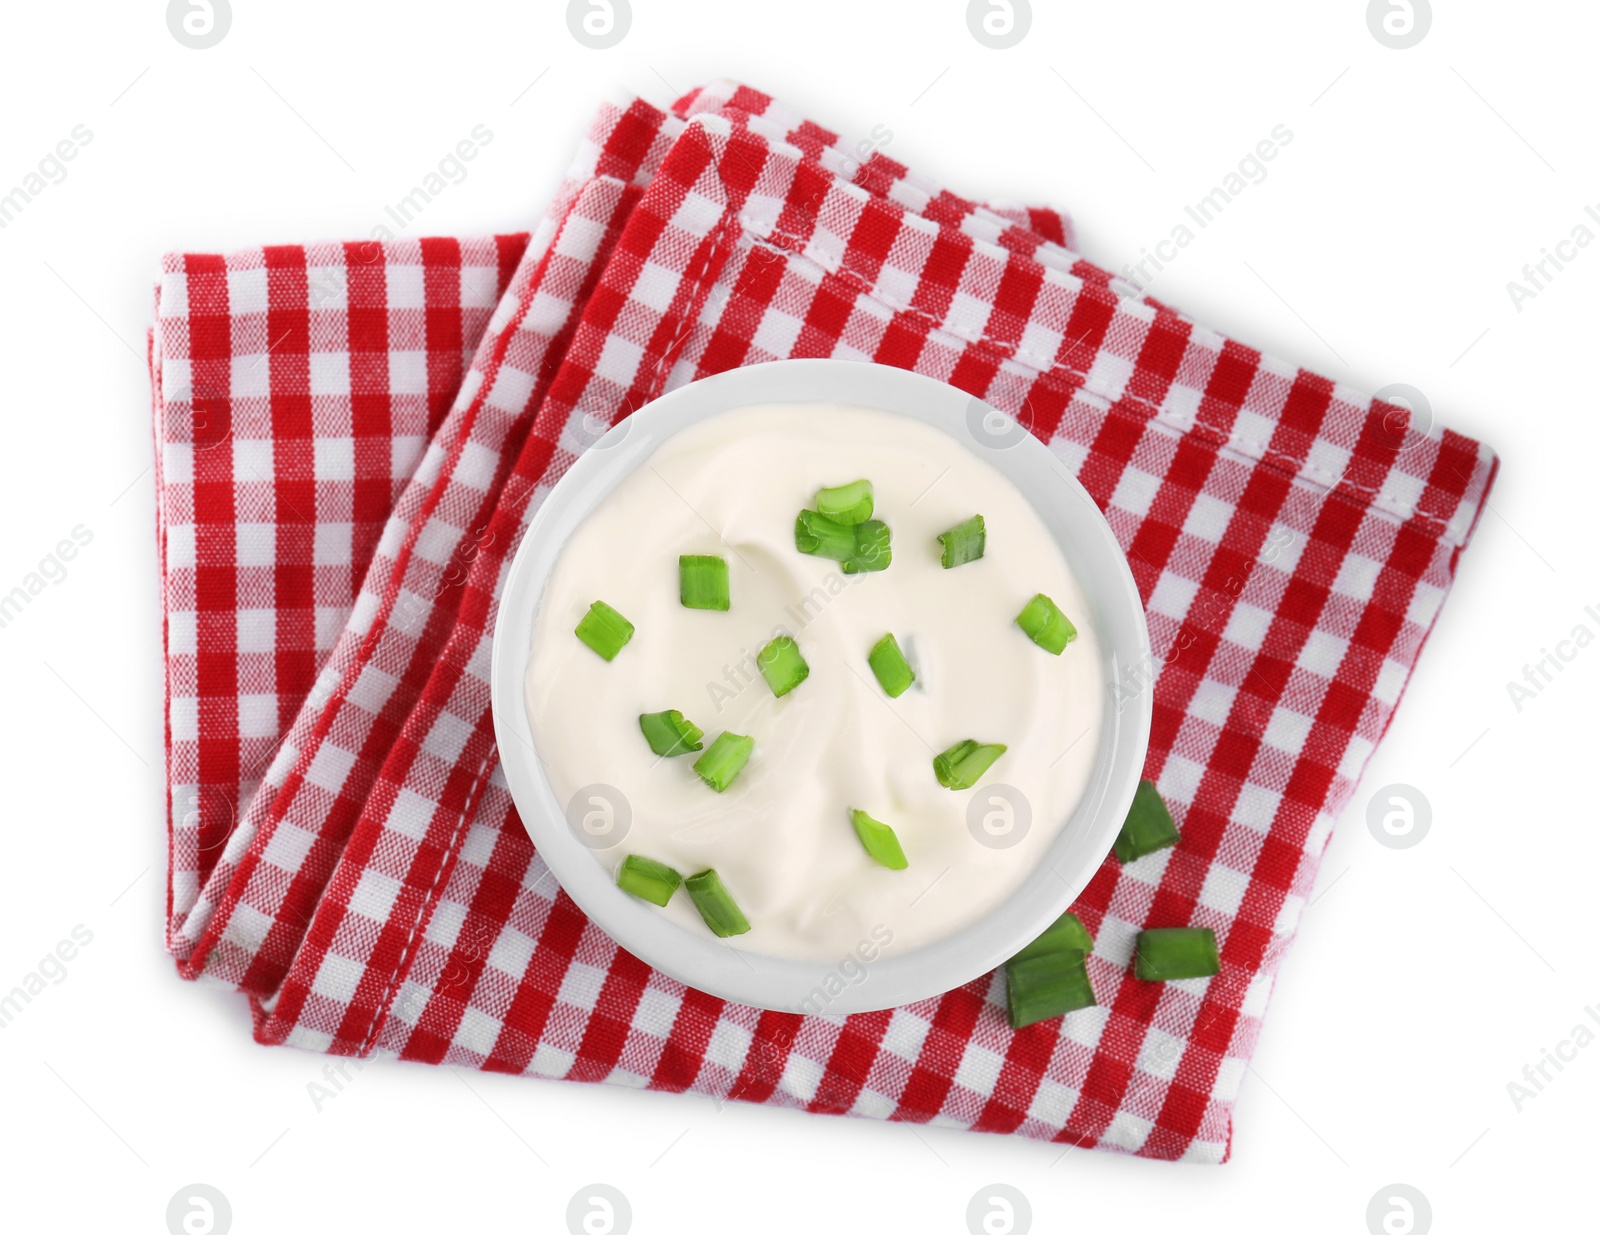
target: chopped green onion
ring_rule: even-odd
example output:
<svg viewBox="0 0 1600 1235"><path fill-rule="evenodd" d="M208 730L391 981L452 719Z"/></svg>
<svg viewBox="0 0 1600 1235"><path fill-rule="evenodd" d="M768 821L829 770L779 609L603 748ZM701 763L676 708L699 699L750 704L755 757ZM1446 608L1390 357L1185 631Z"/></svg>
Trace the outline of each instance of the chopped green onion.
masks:
<svg viewBox="0 0 1600 1235"><path fill-rule="evenodd" d="M596 600L574 630L580 640L607 661L612 661L621 649L631 638L635 629L632 623L604 602Z"/></svg>
<svg viewBox="0 0 1600 1235"><path fill-rule="evenodd" d="M809 666L801 655L796 642L788 636L778 636L769 642L757 656L757 666L776 697L782 697L791 691L808 677L810 672Z"/></svg>
<svg viewBox="0 0 1600 1235"><path fill-rule="evenodd" d="M1093 947L1093 940L1077 917L1069 912L1063 914L1048 928L1006 964L1007 1007L1012 1029L1018 1029L1097 1003L1086 970L1086 957Z"/></svg>
<svg viewBox="0 0 1600 1235"><path fill-rule="evenodd" d="M893 870L907 869L908 862L897 836L892 827L873 818L863 811L853 809L850 813L854 830L868 854L881 865Z"/></svg>
<svg viewBox="0 0 1600 1235"><path fill-rule="evenodd" d="M845 525L856 525L871 517L874 507L873 486L869 480L862 479L845 485L819 490L816 496L816 509L820 514Z"/></svg>
<svg viewBox="0 0 1600 1235"><path fill-rule="evenodd" d="M1042 955L1051 955L1067 951L1076 951L1085 955L1093 950L1093 939L1075 914L1069 912L1063 914L1037 938L1012 958L1011 963L1029 960Z"/></svg>
<svg viewBox="0 0 1600 1235"><path fill-rule="evenodd" d="M954 745L934 758L933 764L936 777L942 786L955 790L963 790L972 787L1007 748L1004 744L980 744L970 738Z"/></svg>
<svg viewBox="0 0 1600 1235"><path fill-rule="evenodd" d="M739 935L749 931L750 924L725 887L715 869L709 869L690 876L684 883L699 913L712 932L719 937Z"/></svg>
<svg viewBox="0 0 1600 1235"><path fill-rule="evenodd" d="M838 522L812 510L803 510L796 516L795 539L797 549L803 553L844 561L856 554L857 540L855 528Z"/></svg>
<svg viewBox="0 0 1600 1235"><path fill-rule="evenodd" d="M673 756L701 750L703 731L686 719L680 711L668 710L656 713L640 714L639 725L653 752L659 756Z"/></svg>
<svg viewBox="0 0 1600 1235"><path fill-rule="evenodd" d="M1041 593L1034 596L1017 616L1016 622L1035 643L1054 655L1060 655L1066 645L1077 636L1076 628L1049 597Z"/></svg>
<svg viewBox="0 0 1600 1235"><path fill-rule="evenodd" d="M884 635L873 647L868 656L869 664L879 684L891 698L897 698L906 691L915 680L915 675L902 652L893 632Z"/></svg>
<svg viewBox="0 0 1600 1235"><path fill-rule="evenodd" d="M730 608L728 568L725 558L714 555L681 555L679 559L680 575L680 600L683 608L726 611Z"/></svg>
<svg viewBox="0 0 1600 1235"><path fill-rule="evenodd" d="M1068 1012L1096 1005L1096 1000L1081 951L1071 949L1009 962L1005 967L1007 1007L1011 1028L1018 1029L1063 1015Z"/></svg>
<svg viewBox="0 0 1600 1235"><path fill-rule="evenodd" d="M623 861L617 877L617 886L628 893L659 906L665 906L682 881L682 876L674 869L654 860L631 854Z"/></svg>
<svg viewBox="0 0 1600 1235"><path fill-rule="evenodd" d="M694 770L708 786L721 794L747 764L754 747L754 738L729 732L724 732L718 736L693 765Z"/></svg>
<svg viewBox="0 0 1600 1235"><path fill-rule="evenodd" d="M1209 928L1160 928L1141 931L1137 936L1135 956L1135 975L1141 980L1162 981L1213 976L1220 972L1220 960L1214 932Z"/></svg>
<svg viewBox="0 0 1600 1235"><path fill-rule="evenodd" d="M942 546L941 564L946 570L984 557L986 538L985 524L982 514L977 514L936 537Z"/></svg>
<svg viewBox="0 0 1600 1235"><path fill-rule="evenodd" d="M1126 864L1148 854L1176 844L1179 839L1179 833L1167 808L1153 783L1147 780L1140 780L1133 801L1113 848L1114 853L1119 862Z"/></svg>
<svg viewBox="0 0 1600 1235"><path fill-rule="evenodd" d="M850 574L875 572L887 569L892 558L890 529L882 520L870 519L855 526L855 548L852 555L843 560L843 573Z"/></svg>
<svg viewBox="0 0 1600 1235"><path fill-rule="evenodd" d="M867 519L852 526L830 518L816 511L802 510L796 517L795 538L797 550L807 554L831 558L841 562L845 574L867 573L887 569L892 558L890 528L881 520Z"/></svg>

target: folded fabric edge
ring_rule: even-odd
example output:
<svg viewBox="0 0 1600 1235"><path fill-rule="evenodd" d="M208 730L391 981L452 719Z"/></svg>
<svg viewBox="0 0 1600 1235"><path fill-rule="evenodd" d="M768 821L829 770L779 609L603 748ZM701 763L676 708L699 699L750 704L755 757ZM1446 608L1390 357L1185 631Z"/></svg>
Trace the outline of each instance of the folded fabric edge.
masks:
<svg viewBox="0 0 1600 1235"><path fill-rule="evenodd" d="M523 265L511 281L479 348L501 349L511 344L504 331L532 307L520 301L520 282L529 263L549 254L557 230L584 187L612 185L629 192L640 168L651 166L664 152L663 138L675 137L682 126L637 99L624 111L605 107L576 154L566 182L527 246ZM218 892L213 898L203 894L196 911L206 910L196 928L185 922L184 938L200 932L190 951L201 959L188 967L197 971L215 963L230 965L242 975L245 967L254 968L255 959L226 940L227 926L244 893L238 884L249 879L254 868L249 858L269 843L279 820L271 818L266 827L251 829L241 824L229 841L226 855L240 859L237 863L220 862L205 885L205 893ZM363 662L364 652L334 674L325 698L318 700L310 723L319 724L340 704L351 675ZM487 397L495 382L469 374L452 415L467 415ZM263 806L275 811L283 791L270 774L261 784L273 793ZM410 546L421 527L404 521L401 530L403 543ZM378 608L364 616L362 625L373 630L382 622ZM256 816L258 803L253 800L245 819ZM314 733L307 750L314 749L322 739ZM296 915L303 930L310 927L304 915ZM491 366L498 369L500 353L497 349ZM432 492L433 480L425 481L423 491ZM311 755L302 751L295 766Z"/></svg>
<svg viewBox="0 0 1600 1235"><path fill-rule="evenodd" d="M1440 453L1437 465L1454 469L1459 485L1445 477L1440 490L1456 500L1446 518L1421 506L1421 494L1411 505L1376 488L1366 487L1349 475L1357 462L1354 440L1345 448L1351 457L1344 470L1337 473L1315 461L1309 449L1301 460L1274 450L1270 438L1253 438L1240 429L1246 418L1240 415L1226 435L1201 417L1202 406L1176 411L1073 364L1063 348L1055 356L1032 352L1024 342L996 339L985 328L965 327L930 316L918 305L899 299L849 266L849 236L790 235L780 222L781 212L768 203L745 203L736 212L745 233L785 254L855 283L860 291L880 299L892 309L923 317L931 328L986 348L1048 379L1061 372L1077 380L1072 393L1120 415L1162 424L1179 433L1211 438L1241 458L1267 466L1326 495L1340 494L1404 522L1413 518L1439 526L1445 539L1459 546L1480 512L1473 484L1494 454L1487 446L1432 422L1422 434L1412 428L1410 409L1382 401L1306 369L1234 343L1228 337L1175 313L1172 318L1188 332L1187 341L1224 356L1228 351L1249 352L1259 373L1270 379L1305 384L1328 402L1362 415L1373 450L1399 457L1425 443L1435 443ZM1109 277L1093 281L983 239L957 232L964 242L997 262L1035 264L1037 277L1083 298L1098 312L1126 313L1154 328L1165 310L1118 291ZM690 129L701 128L712 142L731 140L741 120L720 113L699 112L689 121ZM762 135L787 157L815 164L816 159L772 131ZM1473 447L1472 475L1463 476L1454 466L1457 452L1467 444ZM866 201L872 194L842 177L836 181L840 191ZM907 207L881 200L872 205L913 219ZM1249 394L1245 391L1238 410L1250 412ZM927 227L938 233L949 225L929 222ZM1312 436L1335 446L1320 430Z"/></svg>
<svg viewBox="0 0 1600 1235"><path fill-rule="evenodd" d="M199 970L190 963L198 941L188 930L194 910L206 908L202 902L179 907L174 878L178 841L174 787L170 670L171 664L167 509L163 497L166 480L164 448L174 442L168 418L174 411L161 335L170 309L163 297L163 288L173 277L197 270L270 270L284 262L323 272L322 293L338 292L338 271L381 264L385 270L428 265L427 257L449 250L459 270L493 267L501 284L509 279L509 263L527 247L529 232L460 237L420 236L387 241L335 241L301 245L248 246L220 253L173 251L162 256L152 298L153 319L147 335L156 490L155 516L162 605L163 667L163 731L169 867L165 944L182 977L193 980ZM223 796L201 784L187 803L187 814L197 820L197 833L206 833L208 819L221 813L228 816L227 832L220 839L199 845L202 852L220 851L224 861L246 803L221 800ZM197 378L197 389L181 386L177 392L179 406L187 399L201 416L192 427L191 437L209 427L205 419L217 402ZM194 312L185 289L177 314L186 317ZM268 769L265 761L256 770Z"/></svg>

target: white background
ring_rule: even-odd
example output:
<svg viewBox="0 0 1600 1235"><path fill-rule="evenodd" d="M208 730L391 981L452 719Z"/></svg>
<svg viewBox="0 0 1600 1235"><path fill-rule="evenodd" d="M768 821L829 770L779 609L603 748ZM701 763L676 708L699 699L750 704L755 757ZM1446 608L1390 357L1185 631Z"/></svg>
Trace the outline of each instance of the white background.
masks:
<svg viewBox="0 0 1600 1235"><path fill-rule="evenodd" d="M1391 51L1369 33L1361 0L1037 4L1029 37L1003 52L970 37L960 0L636 1L631 33L609 52L577 45L556 2L443 4L235 0L232 30L216 48L190 51L168 34L161 0L7 6L0 94L0 194L79 123L95 135L69 171L0 232L0 342L4 358L0 591L9 590L78 523L94 533L67 576L0 632L6 795L0 990L19 980L78 923L94 933L67 973L0 1033L0 1119L8 1224L19 1230L161 1232L174 1190L200 1180L227 1193L237 1232L392 1230L560 1231L574 1190L604 1180L631 1198L635 1231L965 1230L966 1202L981 1185L1007 1181L1030 1197L1036 1231L1363 1231L1372 1194L1398 1180L1427 1194L1436 1231L1592 1229L1600 1043L1585 1049L1517 1112L1506 1086L1597 1006L1595 769L1600 648L1586 648L1519 713L1505 684L1581 622L1597 634L1595 360L1600 245L1516 310L1505 286L1600 204L1592 73L1600 13L1591 5L1442 4L1420 45ZM1221 1168L1180 1167L997 1137L821 1117L672 1096L389 1064L370 1064L318 1113L307 1094L323 1058L251 1043L243 998L178 981L160 946L164 902L159 625L144 332L160 253L364 235L477 123L495 134L465 180L428 205L412 232L473 234L528 228L543 208L598 97L618 85L660 102L715 76L736 76L791 101L848 137L888 126L891 155L976 196L1052 202L1074 213L1086 254L1114 268L1154 243L1278 123L1295 134L1289 149L1153 285L1154 294L1247 341L1364 389L1405 381L1427 392L1436 416L1500 450L1503 474L1419 670L1330 850L1237 1105L1233 1162ZM1417 786L1433 804L1431 834L1405 852L1380 847L1365 826L1366 798L1394 781Z"/></svg>

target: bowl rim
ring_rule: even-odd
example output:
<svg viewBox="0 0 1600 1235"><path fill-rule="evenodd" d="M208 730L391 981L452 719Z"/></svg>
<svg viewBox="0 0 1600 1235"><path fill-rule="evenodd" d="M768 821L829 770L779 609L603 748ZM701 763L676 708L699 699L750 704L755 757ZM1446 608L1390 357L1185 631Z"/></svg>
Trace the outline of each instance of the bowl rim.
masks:
<svg viewBox="0 0 1600 1235"><path fill-rule="evenodd" d="M563 444L589 445L542 499L506 571L494 623L490 672L493 723L503 773L527 835L561 886L595 926L628 951L666 975L714 996L759 1008L835 1016L895 1007L944 994L1002 965L1066 910L1096 873L1118 834L1141 776L1152 723L1150 644L1144 606L1114 530L1066 463L1013 417L938 379L867 361L801 358L746 366L677 386L600 434L585 431L580 413L569 425ZM1033 871L1001 906L952 935L899 955L869 939L837 961L804 961L744 951L711 936L696 935L615 886L611 875L571 830L537 753L523 689L535 620L549 574L571 534L608 495L671 435L716 414L754 405L844 403L906 415L953 436L1016 484L1045 523L1090 600L1105 680L1098 751L1084 795Z"/></svg>

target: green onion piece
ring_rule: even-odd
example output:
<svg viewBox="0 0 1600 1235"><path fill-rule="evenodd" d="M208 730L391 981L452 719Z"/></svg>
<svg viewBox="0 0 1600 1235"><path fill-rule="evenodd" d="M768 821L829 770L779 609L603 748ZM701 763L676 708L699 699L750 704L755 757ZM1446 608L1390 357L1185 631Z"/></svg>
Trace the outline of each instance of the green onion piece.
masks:
<svg viewBox="0 0 1600 1235"><path fill-rule="evenodd" d="M843 573L850 574L875 572L887 569L891 562L892 554L890 545L891 531L882 520L870 519L855 526L855 548L852 555L843 560Z"/></svg>
<svg viewBox="0 0 1600 1235"><path fill-rule="evenodd" d="M893 870L907 869L908 862L897 836L892 827L873 818L863 811L854 809L850 813L854 829L868 855L883 866Z"/></svg>
<svg viewBox="0 0 1600 1235"><path fill-rule="evenodd" d="M862 479L840 486L818 490L816 497L816 509L820 514L845 525L856 525L871 517L874 507L873 486L869 480Z"/></svg>
<svg viewBox="0 0 1600 1235"><path fill-rule="evenodd" d="M685 884L696 908L711 931L720 938L743 934L750 930L750 924L725 887L715 869L709 869L688 877Z"/></svg>
<svg viewBox="0 0 1600 1235"><path fill-rule="evenodd" d="M725 559L715 555L681 555L679 559L680 575L680 600L683 608L726 611L730 608L728 567Z"/></svg>
<svg viewBox="0 0 1600 1235"><path fill-rule="evenodd" d="M640 714L639 725L653 752L659 756L673 756L701 750L703 731L686 719L680 711L668 710L656 713Z"/></svg>
<svg viewBox="0 0 1600 1235"><path fill-rule="evenodd" d="M977 514L936 537L942 546L941 564L946 570L984 557L986 538L985 524L982 514Z"/></svg>
<svg viewBox="0 0 1600 1235"><path fill-rule="evenodd" d="M803 553L844 561L856 554L857 541L856 530L851 526L837 522L812 510L803 510L796 516L795 539L797 549Z"/></svg>
<svg viewBox="0 0 1600 1235"><path fill-rule="evenodd" d="M621 649L632 637L636 627L617 611L602 601L596 600L574 630L580 640L607 661L612 661Z"/></svg>
<svg viewBox="0 0 1600 1235"><path fill-rule="evenodd" d="M955 790L963 790L972 787L1007 748L1004 744L980 744L970 738L954 745L934 758L933 764L936 777L942 786Z"/></svg>
<svg viewBox="0 0 1600 1235"><path fill-rule="evenodd" d="M808 677L811 669L801 655L796 642L788 636L778 636L769 642L757 656L758 668L776 697L782 697L791 691Z"/></svg>
<svg viewBox="0 0 1600 1235"><path fill-rule="evenodd" d="M1063 914L1037 938L1012 958L1011 963L1030 960L1038 956L1051 955L1069 951L1075 951L1085 955L1093 950L1093 939L1076 915L1069 912Z"/></svg>
<svg viewBox="0 0 1600 1235"><path fill-rule="evenodd" d="M897 698L906 691L915 680L915 675L899 646L893 632L884 635L873 647L868 656L869 664L879 684L891 698Z"/></svg>
<svg viewBox="0 0 1600 1235"><path fill-rule="evenodd" d="M1086 957L1093 947L1093 940L1078 918L1070 912L1064 914L1006 964L1007 1006L1012 1028L1018 1029L1077 1009L1094 1005L1096 1001L1086 968Z"/></svg>
<svg viewBox="0 0 1600 1235"><path fill-rule="evenodd" d="M1126 864L1148 854L1176 844L1179 839L1179 833L1169 812L1153 783L1147 780L1140 780L1132 804L1113 848L1114 853L1119 862Z"/></svg>
<svg viewBox="0 0 1600 1235"><path fill-rule="evenodd" d="M708 786L721 794L747 764L754 747L754 738L725 731L718 736L693 765L694 770Z"/></svg>
<svg viewBox="0 0 1600 1235"><path fill-rule="evenodd" d="M1135 956L1135 976L1143 980L1162 981L1213 976L1220 972L1220 960L1214 932L1209 928L1162 928L1141 931L1137 936Z"/></svg>
<svg viewBox="0 0 1600 1235"><path fill-rule="evenodd" d="M1009 962L1005 967L1007 1007L1011 1028L1018 1029L1097 1004L1081 950L1067 950Z"/></svg>
<svg viewBox="0 0 1600 1235"><path fill-rule="evenodd" d="M1077 635L1076 628L1049 597L1041 593L1031 599L1016 618L1016 622L1036 644L1055 655L1059 655Z"/></svg>
<svg viewBox="0 0 1600 1235"><path fill-rule="evenodd" d="M682 876L674 869L654 860L631 854L626 857L619 870L616 883L619 888L639 898L659 906L665 906L682 881Z"/></svg>

